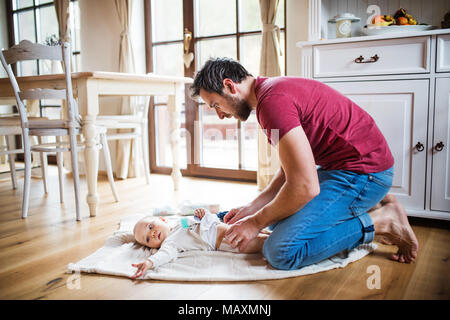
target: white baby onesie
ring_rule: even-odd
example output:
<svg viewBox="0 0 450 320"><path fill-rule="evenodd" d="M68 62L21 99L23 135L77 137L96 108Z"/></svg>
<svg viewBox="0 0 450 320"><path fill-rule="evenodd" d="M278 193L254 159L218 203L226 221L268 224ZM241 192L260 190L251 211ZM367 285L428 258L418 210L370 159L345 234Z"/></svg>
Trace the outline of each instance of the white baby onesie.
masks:
<svg viewBox="0 0 450 320"><path fill-rule="evenodd" d="M214 214L207 212L201 220L189 216L181 219L186 219L184 223L180 220L176 222L167 238L166 238L157 252L148 258L153 264L154 268L170 262L174 260L178 257L179 253L192 250L197 250L210 251L215 250L217 230L217 226L220 222L219 218ZM229 247L221 245L220 250L237 252L230 247Z"/></svg>

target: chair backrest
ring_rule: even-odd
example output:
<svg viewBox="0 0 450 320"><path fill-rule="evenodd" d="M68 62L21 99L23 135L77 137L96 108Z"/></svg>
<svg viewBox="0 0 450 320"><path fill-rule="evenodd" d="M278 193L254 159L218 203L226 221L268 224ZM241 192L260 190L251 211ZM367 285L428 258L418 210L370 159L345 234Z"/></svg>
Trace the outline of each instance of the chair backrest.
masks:
<svg viewBox="0 0 450 320"><path fill-rule="evenodd" d="M22 100L31 99L35 100L48 99L67 99L67 119L71 122L77 121L78 116L78 112L76 104L73 98L70 61L71 53L70 43L64 43L54 46L49 46L33 43L27 40L23 40L19 44L14 46L7 50L0 51L0 60L9 78L14 91L15 96L18 106L23 128L27 124L28 120L26 109ZM21 90L11 68L11 64L21 61L28 60L38 60L51 60L62 61L65 78L66 89L36 88L29 90Z"/></svg>

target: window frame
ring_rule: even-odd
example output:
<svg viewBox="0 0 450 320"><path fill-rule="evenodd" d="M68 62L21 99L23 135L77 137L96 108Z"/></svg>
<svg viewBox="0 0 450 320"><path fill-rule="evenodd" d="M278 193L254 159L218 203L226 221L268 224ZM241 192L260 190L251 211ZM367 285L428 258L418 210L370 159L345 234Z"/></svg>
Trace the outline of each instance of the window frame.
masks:
<svg viewBox="0 0 450 320"><path fill-rule="evenodd" d="M242 169L243 144L241 139L243 125L241 121L237 121L239 157L239 169L233 169L204 167L193 161L200 158L196 153L200 152L200 141L193 141L201 138L195 135L195 122L199 120L200 107L198 103L189 98L189 85L185 86L185 118L186 129L189 133L186 138L187 154L187 169L181 169L183 176L193 176L236 180L243 181L256 182L257 176L257 170L252 170ZM236 33L231 33L197 37L195 32L194 13L194 0L183 0L183 31L186 27L193 35L189 50L196 53L195 49L198 41L212 39L223 39L229 37L235 37L236 43L236 57L240 61L240 38L244 36L262 34L262 30L241 32L239 29L239 0L236 0ZM157 150L155 120L155 108L161 105L167 105L164 103L155 103L153 96L150 101L149 116L149 128L150 168L151 172L165 174L170 174L173 168L158 165L156 157ZM160 41L156 42L152 42L151 0L144 0L144 9L146 49L146 69L147 73L153 72L153 47L155 46L176 43L183 43L183 40ZM284 27L279 29L284 36L284 55L285 71L287 68L287 19L286 15L287 9L287 1L285 0L284 7ZM184 66L184 76L193 78L197 59L195 59L188 69ZM192 137L189 142L189 136Z"/></svg>

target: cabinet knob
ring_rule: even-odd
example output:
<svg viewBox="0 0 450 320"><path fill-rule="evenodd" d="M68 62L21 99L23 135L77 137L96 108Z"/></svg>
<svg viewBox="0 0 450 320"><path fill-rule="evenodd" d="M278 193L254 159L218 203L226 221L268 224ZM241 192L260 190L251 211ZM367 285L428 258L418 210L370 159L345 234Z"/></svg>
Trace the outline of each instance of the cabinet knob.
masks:
<svg viewBox="0 0 450 320"><path fill-rule="evenodd" d="M364 57L362 55L354 60L355 63L373 63L377 61L378 61L379 57L376 53L374 56L372 56L369 60L365 61L364 62Z"/></svg>
<svg viewBox="0 0 450 320"><path fill-rule="evenodd" d="M418 152L422 152L424 149L424 145L420 142L418 142L415 146L415 147Z"/></svg>
<svg viewBox="0 0 450 320"><path fill-rule="evenodd" d="M434 148L435 150L439 152L443 150L444 146L444 144L441 140L439 143L438 142Z"/></svg>

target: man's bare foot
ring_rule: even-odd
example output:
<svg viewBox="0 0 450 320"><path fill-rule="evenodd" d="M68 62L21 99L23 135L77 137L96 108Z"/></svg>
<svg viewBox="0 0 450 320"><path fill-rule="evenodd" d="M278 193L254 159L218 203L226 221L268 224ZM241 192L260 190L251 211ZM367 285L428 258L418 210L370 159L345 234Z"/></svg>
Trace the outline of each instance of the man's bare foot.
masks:
<svg viewBox="0 0 450 320"><path fill-rule="evenodd" d="M380 243L387 245L394 245L394 243L389 240L389 239L384 236L381 236L375 235L375 239L374 240Z"/></svg>
<svg viewBox="0 0 450 320"><path fill-rule="evenodd" d="M376 238L382 240L383 238L387 239L388 243L397 245L399 249L391 258L396 261L409 263L414 261L418 255L419 244L415 235L410 225L405 211L402 205L398 202L394 196L388 194L381 202L381 207L371 210L369 213L372 218L374 225Z"/></svg>
<svg viewBox="0 0 450 320"><path fill-rule="evenodd" d="M369 215L371 212L380 208L388 202L391 202L396 201L395 197L391 195L387 194L380 202L368 211ZM375 241L379 242L386 245L394 245L394 243L390 241L389 240L387 237L379 235L375 235Z"/></svg>
<svg viewBox="0 0 450 320"><path fill-rule="evenodd" d="M382 205L380 201L379 203L369 210L368 211L369 214L371 212L382 207Z"/></svg>
<svg viewBox="0 0 450 320"><path fill-rule="evenodd" d="M394 195L387 194L380 202L368 211L368 213L369 213L377 209L381 208L381 207L389 202L395 202L397 201ZM375 241L379 242L386 245L394 245L394 243L387 238L387 237L379 235L375 235Z"/></svg>

